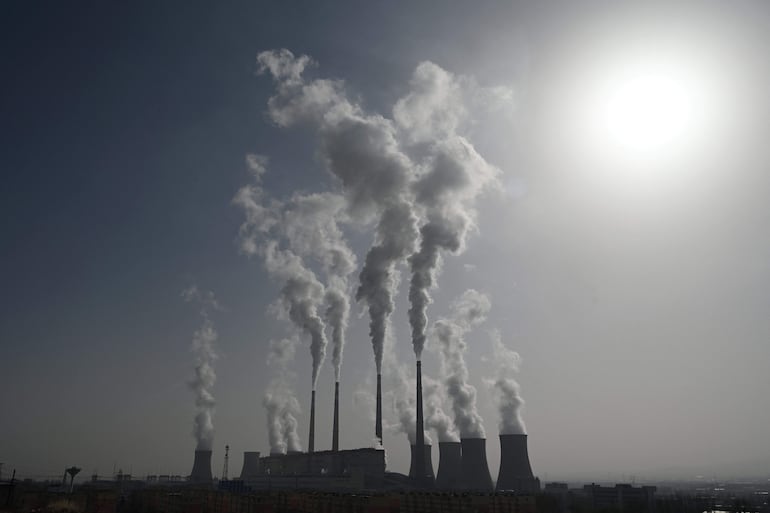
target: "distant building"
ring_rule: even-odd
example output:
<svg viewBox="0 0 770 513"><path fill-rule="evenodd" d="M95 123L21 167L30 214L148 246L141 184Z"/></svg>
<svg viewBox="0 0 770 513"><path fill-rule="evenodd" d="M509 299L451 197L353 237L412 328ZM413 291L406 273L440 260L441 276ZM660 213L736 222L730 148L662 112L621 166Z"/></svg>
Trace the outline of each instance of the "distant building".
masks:
<svg viewBox="0 0 770 513"><path fill-rule="evenodd" d="M612 510L629 513L655 512L655 486L648 486L634 487L629 484L617 484L613 487L605 487L594 484L583 486L582 494L584 498L590 505L591 510L595 511L606 510Z"/></svg>

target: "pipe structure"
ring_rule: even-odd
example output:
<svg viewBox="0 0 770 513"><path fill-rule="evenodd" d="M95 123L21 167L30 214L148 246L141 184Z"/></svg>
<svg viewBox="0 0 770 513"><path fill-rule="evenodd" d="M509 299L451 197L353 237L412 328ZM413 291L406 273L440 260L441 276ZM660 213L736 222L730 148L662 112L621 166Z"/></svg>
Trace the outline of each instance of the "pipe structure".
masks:
<svg viewBox="0 0 770 513"><path fill-rule="evenodd" d="M500 436L501 455L500 466L496 489L499 491L510 490L525 492L537 492L540 488L540 482L533 474L529 460L526 434L505 434Z"/></svg>
<svg viewBox="0 0 770 513"><path fill-rule="evenodd" d="M339 381L335 382L334 402L333 423L332 446L332 451L337 452L339 451Z"/></svg>
<svg viewBox="0 0 770 513"><path fill-rule="evenodd" d="M462 461L461 442L439 442L439 454L440 458L438 472L436 479L436 487L445 490L455 490L460 488L460 472Z"/></svg>
<svg viewBox="0 0 770 513"><path fill-rule="evenodd" d="M415 474L418 485L422 485L426 475L425 456L424 424L423 419L422 397L421 374L421 361L417 359L416 366L416 423L415 444L416 448L415 465Z"/></svg>
<svg viewBox="0 0 770 513"><path fill-rule="evenodd" d="M485 445L486 439L482 438L461 438L462 459L461 474L461 489L489 492L494 490L494 488L488 466Z"/></svg>
<svg viewBox="0 0 770 513"><path fill-rule="evenodd" d="M260 452L256 451L245 451L243 454L243 464L240 476L240 480L250 480L262 474L260 466Z"/></svg>
<svg viewBox="0 0 770 513"><path fill-rule="evenodd" d="M383 441L382 428L382 385L381 375L379 372L377 375L376 408L376 415L375 436L378 441L381 446Z"/></svg>
<svg viewBox="0 0 770 513"><path fill-rule="evenodd" d="M213 479L212 478L211 466L212 450L196 450L193 467L190 476L190 482L197 484L211 484Z"/></svg>
<svg viewBox="0 0 770 513"><path fill-rule="evenodd" d="M309 432L308 452L313 454L314 450L314 438L315 416L315 402L316 392L313 388L311 395L310 423Z"/></svg>

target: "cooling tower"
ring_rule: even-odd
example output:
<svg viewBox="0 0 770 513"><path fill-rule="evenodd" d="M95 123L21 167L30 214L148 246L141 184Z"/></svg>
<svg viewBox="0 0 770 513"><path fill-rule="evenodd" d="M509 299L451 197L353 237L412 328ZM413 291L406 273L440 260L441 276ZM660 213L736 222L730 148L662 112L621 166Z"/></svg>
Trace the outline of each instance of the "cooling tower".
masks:
<svg viewBox="0 0 770 513"><path fill-rule="evenodd" d="M314 453L314 437L315 415L315 398L316 392L313 388L311 395L310 423L309 432L308 453Z"/></svg>
<svg viewBox="0 0 770 513"><path fill-rule="evenodd" d="M417 480L416 482L419 486L423 486L423 482L427 473L425 453L424 430L422 399L421 372L421 361L417 359L416 366L416 416L415 451L413 451L414 456L414 475ZM431 479L430 485L432 486L433 480ZM431 477L433 472L431 467ZM429 485L426 481L425 485Z"/></svg>
<svg viewBox="0 0 770 513"><path fill-rule="evenodd" d="M462 438L461 443L462 458L460 482L462 489L484 491L493 491L494 488L488 466L485 445L486 439L482 438Z"/></svg>
<svg viewBox="0 0 770 513"><path fill-rule="evenodd" d="M455 490L460 488L460 472L462 461L461 442L439 442L439 454L440 458L439 465L438 474L436 478L436 487L445 490Z"/></svg>
<svg viewBox="0 0 770 513"><path fill-rule="evenodd" d="M334 403L333 422L332 447L332 451L337 452L339 451L339 382L337 381L335 382Z"/></svg>
<svg viewBox="0 0 770 513"><path fill-rule="evenodd" d="M424 478L418 482L417 465L417 456L418 454L416 445L410 445L411 453L409 476L410 479L422 487L432 487L434 483L435 479L432 463L431 450L433 446L424 443L423 459L425 470Z"/></svg>
<svg viewBox="0 0 770 513"><path fill-rule="evenodd" d="M240 476L240 480L251 480L261 475L260 460L259 462L260 452L252 451L247 451L243 453L243 465Z"/></svg>
<svg viewBox="0 0 770 513"><path fill-rule="evenodd" d="M375 436L381 446L383 441L382 434L382 397L381 378L381 374L377 373L377 378L376 405L376 415Z"/></svg>
<svg viewBox="0 0 770 513"><path fill-rule="evenodd" d="M211 465L212 451L210 450L196 450L194 462L191 474L190 475L190 482L196 484L212 484L212 478Z"/></svg>
<svg viewBox="0 0 770 513"><path fill-rule="evenodd" d="M501 455L500 468L497 483L497 491L510 490L528 492L534 492L539 491L540 487L539 479L535 478L532 471L528 455L527 434L510 434L506 435L500 435Z"/></svg>

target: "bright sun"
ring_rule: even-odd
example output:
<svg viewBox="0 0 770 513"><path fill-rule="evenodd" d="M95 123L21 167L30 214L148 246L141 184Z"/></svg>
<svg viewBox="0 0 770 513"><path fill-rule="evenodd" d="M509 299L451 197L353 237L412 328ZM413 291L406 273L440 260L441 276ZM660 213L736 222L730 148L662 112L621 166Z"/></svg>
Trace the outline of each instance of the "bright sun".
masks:
<svg viewBox="0 0 770 513"><path fill-rule="evenodd" d="M683 77L657 70L644 70L615 78L607 84L607 89L604 93L605 100L599 105L598 116L599 129L604 131L608 141L624 150L635 153L664 151L674 145L686 143L690 131L694 129L695 113L688 90L692 87Z"/></svg>
<svg viewBox="0 0 770 513"><path fill-rule="evenodd" d="M698 75L685 67L652 61L638 61L593 75L587 94L582 103L585 110L579 117L583 119L583 135L591 147L600 154L610 157L614 161L641 163L655 161L665 161L686 153L698 142L704 122L704 82Z"/></svg>

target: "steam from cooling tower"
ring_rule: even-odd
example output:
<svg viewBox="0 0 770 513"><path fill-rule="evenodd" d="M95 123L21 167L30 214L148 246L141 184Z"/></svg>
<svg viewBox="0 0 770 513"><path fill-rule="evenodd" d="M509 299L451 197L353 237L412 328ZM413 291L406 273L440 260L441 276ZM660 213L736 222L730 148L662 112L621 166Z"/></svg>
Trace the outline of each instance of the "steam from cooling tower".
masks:
<svg viewBox="0 0 770 513"><path fill-rule="evenodd" d="M211 291L200 291L194 284L182 292L183 299L187 302L196 302L200 307L200 313L203 322L199 329L194 332L191 350L195 356L196 364L194 378L187 383L195 395L195 403L197 411L194 420L193 434L197 442L196 450L211 451L214 435L213 418L214 408L216 403L212 391L216 378L213 363L218 358L213 345L219 337L209 316L210 310L217 310L222 309Z"/></svg>
<svg viewBox="0 0 770 513"><path fill-rule="evenodd" d="M439 347L442 361L441 369L447 393L451 401L455 424L462 438L486 438L482 419L477 410L476 401L476 388L468 382L468 371L464 356L467 346L464 339L466 334L476 325L485 320L491 307L491 303L488 296L469 288L452 306L452 316L447 319L440 319L435 322L433 332Z"/></svg>
<svg viewBox="0 0 770 513"><path fill-rule="evenodd" d="M297 417L301 412L298 400L294 394L291 384L292 375L288 369L288 364L293 360L296 346L299 342L295 337L270 341L267 363L268 368L273 369L276 375L271 381L263 398L263 406L266 412L269 444L271 454L284 454L288 451L301 451L302 447L299 435Z"/></svg>
<svg viewBox="0 0 770 513"><path fill-rule="evenodd" d="M526 434L526 428L521 415L521 410L525 403L520 393L520 387L513 377L519 370L521 359L518 353L509 349L502 343L500 333L495 330L492 334L492 342L494 362L496 373L494 377L485 380L490 389L499 412L499 430L501 435L518 434Z"/></svg>
<svg viewBox="0 0 770 513"><path fill-rule="evenodd" d="M456 431L452 420L444 411L442 406L446 398L441 382L423 375L423 391L425 414L425 430L432 429L436 432L439 442L459 442L459 437Z"/></svg>

